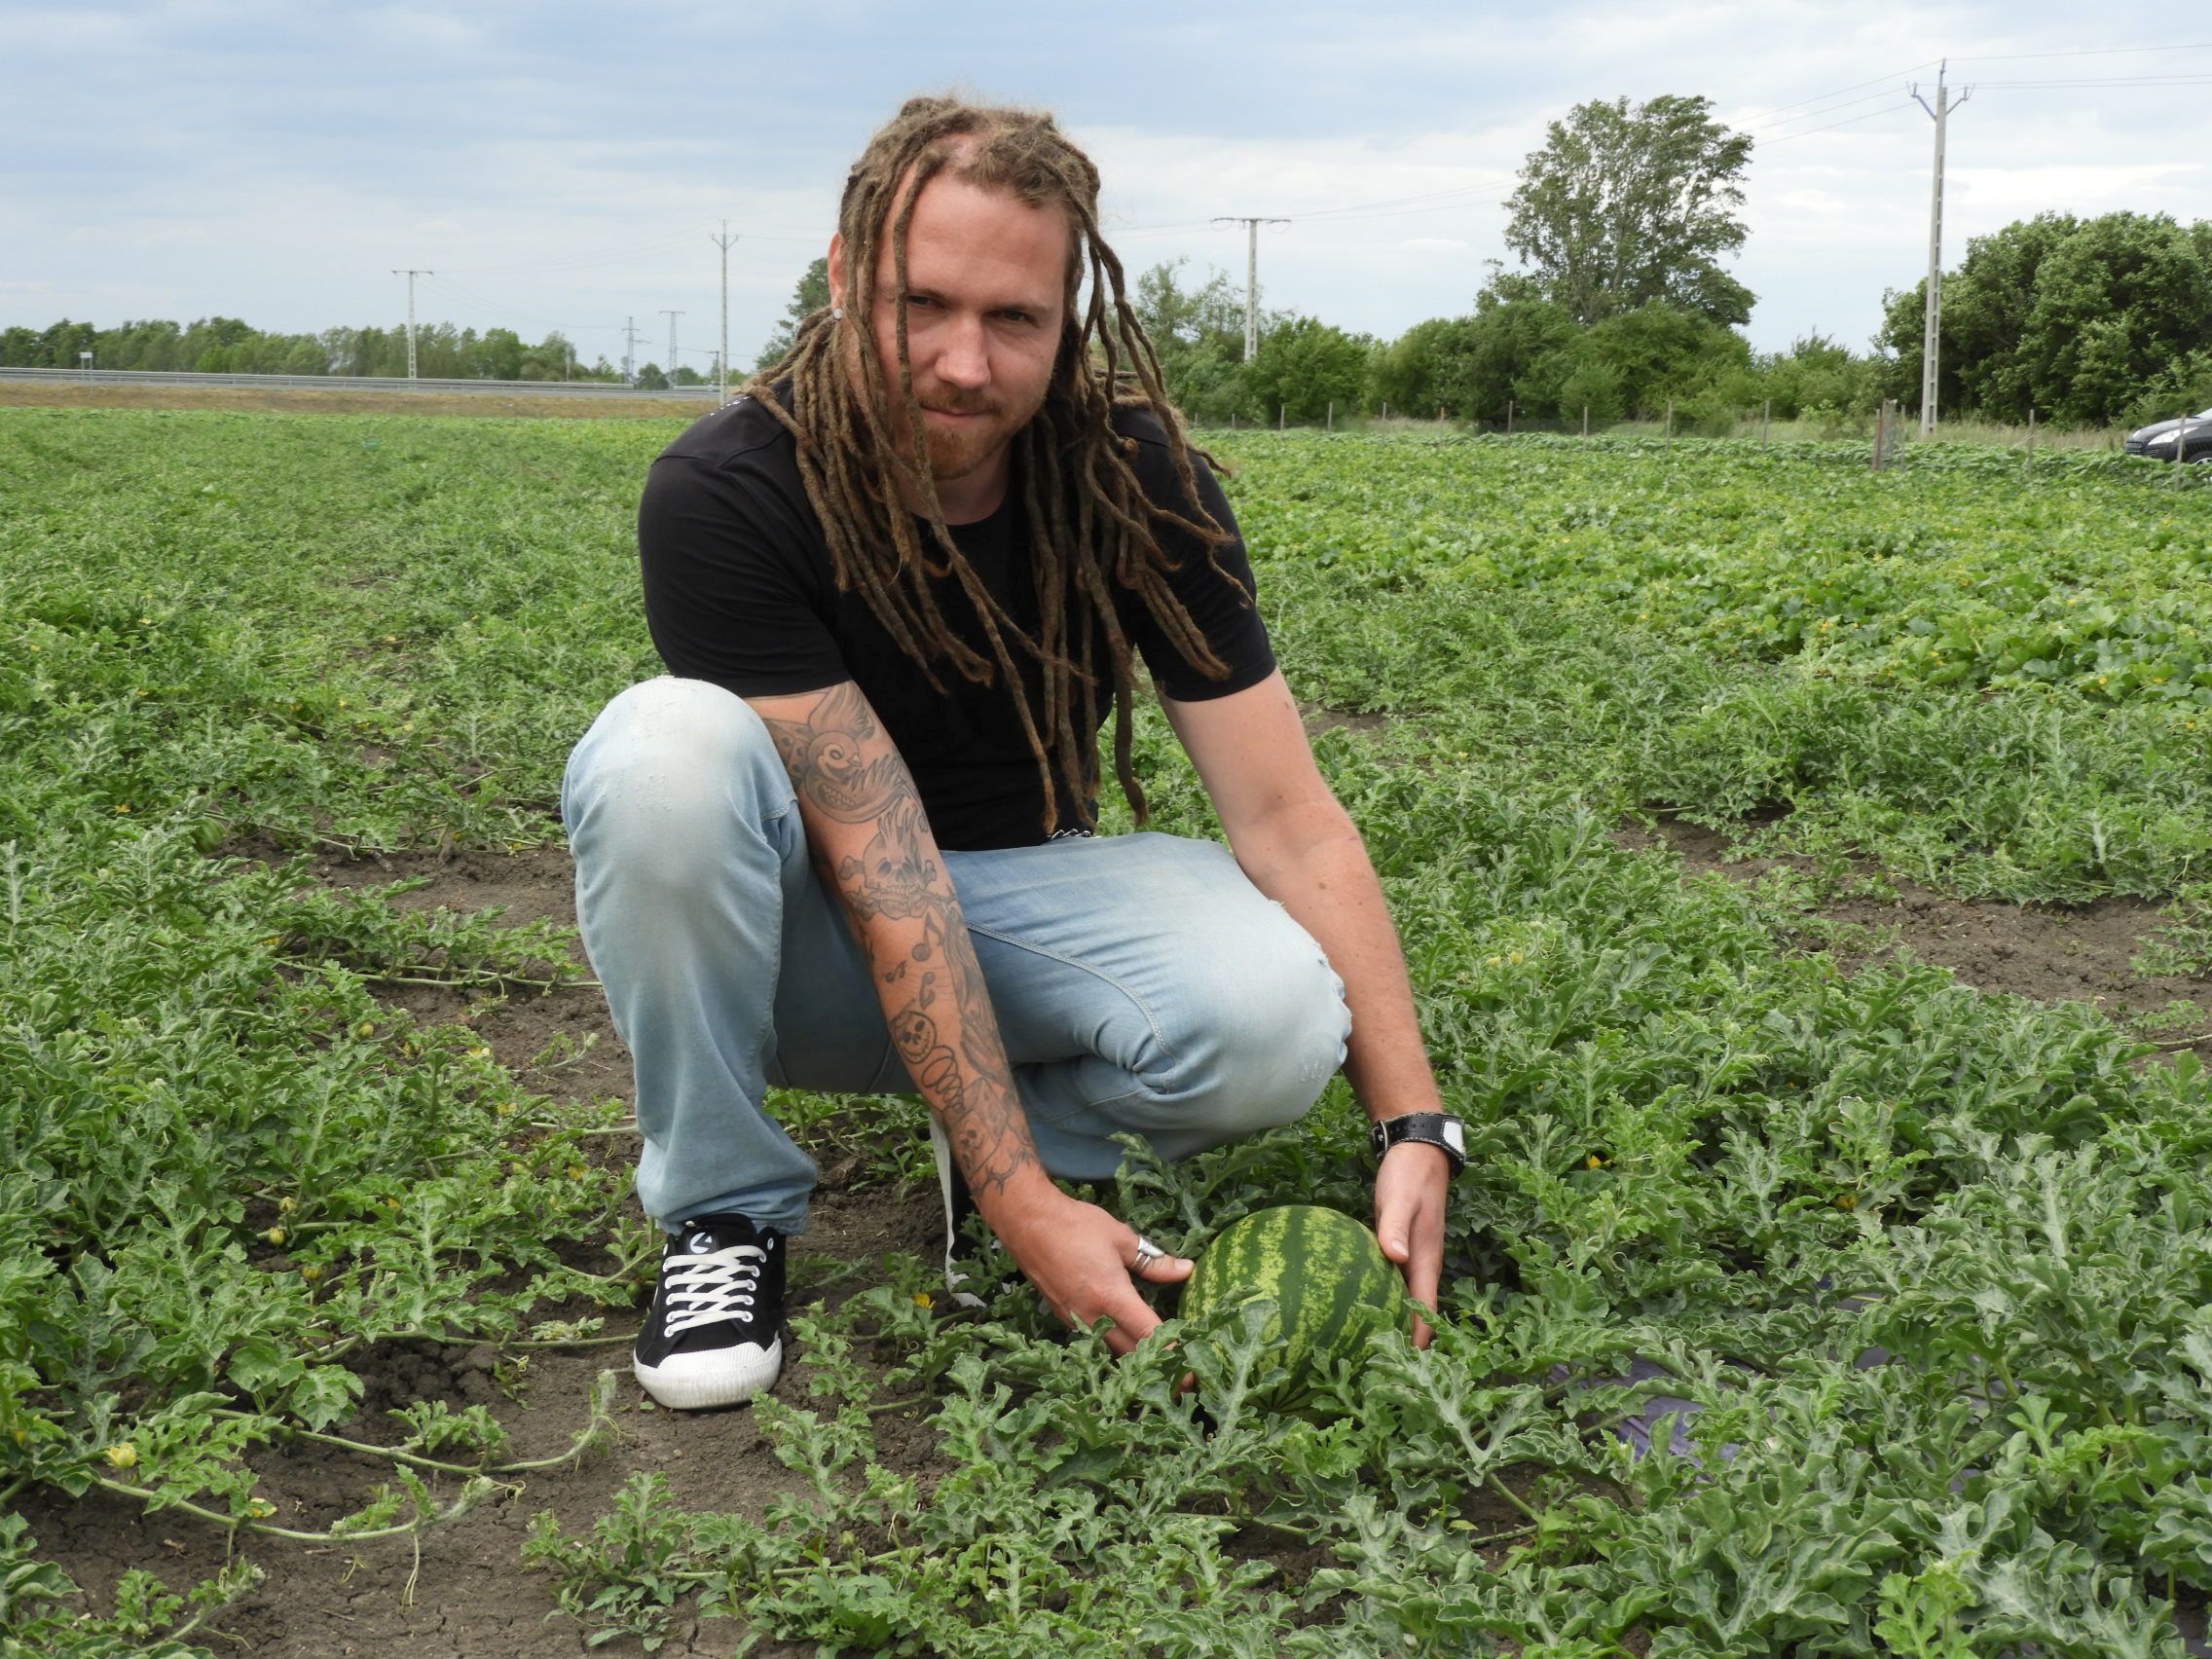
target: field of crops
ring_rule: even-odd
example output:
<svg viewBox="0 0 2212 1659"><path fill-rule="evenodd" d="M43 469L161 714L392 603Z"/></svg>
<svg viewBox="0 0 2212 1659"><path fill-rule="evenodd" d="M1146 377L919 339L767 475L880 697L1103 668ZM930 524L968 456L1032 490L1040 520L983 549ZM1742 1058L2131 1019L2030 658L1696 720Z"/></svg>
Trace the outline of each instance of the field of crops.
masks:
<svg viewBox="0 0 2212 1659"><path fill-rule="evenodd" d="M1877 476L1855 446L1219 434L1281 657L1393 899L1448 1101L1471 1125L1435 1346L1388 1345L1305 1417L1262 1411L1271 1356L1244 1332L1115 1364L1096 1337L1064 1338L1014 1282L974 1314L930 1298L921 1119L910 1102L779 1098L829 1179L794 1272L796 1365L749 1411L683 1419L643 1409L623 1350L654 1246L626 1201L628 1078L570 934L554 793L567 749L610 693L656 669L638 608L631 518L643 470L674 424L2 409L0 432L0 1653L575 1652L1076 1654L2176 1655L2212 1585L2212 491L2119 457L1919 448ZM1177 1167L1133 1157L1108 1202L1171 1249L1278 1201L1367 1202L1358 1117L1340 1082L1308 1125ZM1162 827L1205 832L1204 798L1155 720L1139 756ZM1984 975L1946 968L1936 912L1995 927ZM2127 937L2091 1000L2058 970L2119 925ZM1704 826L1758 859L1718 872L1682 856ZM1204 1408L1173 1385L1196 1354Z"/></svg>

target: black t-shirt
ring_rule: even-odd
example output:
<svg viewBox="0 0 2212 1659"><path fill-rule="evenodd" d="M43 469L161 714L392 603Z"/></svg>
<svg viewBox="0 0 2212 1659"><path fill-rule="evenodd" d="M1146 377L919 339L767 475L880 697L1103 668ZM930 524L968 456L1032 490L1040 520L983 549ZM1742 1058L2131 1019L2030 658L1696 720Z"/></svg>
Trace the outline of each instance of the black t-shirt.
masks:
<svg viewBox="0 0 2212 1659"><path fill-rule="evenodd" d="M877 620L861 592L837 590L820 525L803 490L792 435L758 402L743 398L695 422L653 462L639 512L639 535L647 620L657 651L673 675L709 681L744 697L795 694L853 680L873 707L913 776L940 846L977 850L1045 840L1044 783L1012 698L1002 682L970 682L949 662L934 665L941 693ZM1153 532L1176 566L1169 582L1230 674L1213 681L1186 662L1139 598L1113 584L1119 621L1164 696L1200 701L1247 688L1272 674L1275 663L1264 626L1248 599L1254 579L1240 539L1219 548L1215 557L1238 587L1217 574L1202 542L1157 519ZM1019 476L999 510L984 521L950 528L953 538L999 604L1034 639L1038 605ZM1116 429L1137 441L1132 464L1150 501L1183 502L1164 432L1154 416L1117 414ZM990 661L987 640L972 604L949 574L936 583L936 598L949 629ZM1100 625L1090 650L1101 725L1112 708L1111 656ZM1212 472L1193 456L1200 501L1218 524L1235 533L1234 519ZM1041 708L1041 677L1033 658L1008 641L1033 712ZM1085 821L1063 784L1054 783L1056 822L1063 830Z"/></svg>

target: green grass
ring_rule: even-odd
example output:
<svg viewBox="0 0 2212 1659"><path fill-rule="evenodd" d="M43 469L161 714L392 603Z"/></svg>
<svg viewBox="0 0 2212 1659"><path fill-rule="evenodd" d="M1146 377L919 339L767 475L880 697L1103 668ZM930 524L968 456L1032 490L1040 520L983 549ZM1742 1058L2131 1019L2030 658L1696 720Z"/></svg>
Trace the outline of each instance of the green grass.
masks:
<svg viewBox="0 0 2212 1659"><path fill-rule="evenodd" d="M1366 832L1397 914L1447 1099L1472 1125L1436 1346L1386 1346L1313 1422L1264 1413L1272 1361L1254 1329L1215 1328L1198 1416L1163 1346L1116 1365L1095 1337L1061 1342L1017 1284L976 1318L919 1306L923 1264L797 1325L812 1394L755 1410L802 1490L764 1516L687 1515L641 1472L595 1529L540 1524L524 1563L590 1629L659 1633L679 1604L785 1641L971 1653L1958 1654L2178 1652L2158 1607L2212 1591L2212 1202L2204 1076L2161 1063L2088 1009L1979 994L1910 961L1846 973L1788 944L1820 883L1782 871L1748 889L1615 844L1622 816L1662 806L1723 825L1763 808L1765 844L1876 861L1953 892L2029 899L2201 894L2212 844L2202 570L2212 497L2113 457L2055 457L2029 481L2002 451L1932 445L1876 478L1858 446L1219 435L1291 682L1308 701L1394 717L1385 734L1326 733L1319 759ZM387 1335L544 1342L555 1306L596 1298L620 1329L643 1239L616 1180L579 1151L608 1113L527 1094L460 1028L417 1029L374 995L394 975L499 987L552 975L558 940L319 890L285 851L547 843L564 754L607 696L654 668L638 608L630 514L664 425L0 411L0 1488L125 1492L239 1526L252 1559L282 1562L246 1453L265 1440L344 1429L360 1391L346 1359ZM1170 1169L1135 1158L1109 1201L1170 1249L1269 1203L1368 1203L1355 1111L1340 1083L1308 1125ZM17 1522L0 1527L0 1640L53 1652L186 1626L238 1583L183 1604L142 1582L90 1619ZM348 1533L431 1523L506 1456L490 1417L426 1411ZM878 1465L878 1413L922 1400L948 1470L928 1494ZM1205 832L1205 802L1159 722L1147 719L1138 757L1164 827ZM1696 1401L1694 1457L1634 1456L1607 1428L1656 1392Z"/></svg>

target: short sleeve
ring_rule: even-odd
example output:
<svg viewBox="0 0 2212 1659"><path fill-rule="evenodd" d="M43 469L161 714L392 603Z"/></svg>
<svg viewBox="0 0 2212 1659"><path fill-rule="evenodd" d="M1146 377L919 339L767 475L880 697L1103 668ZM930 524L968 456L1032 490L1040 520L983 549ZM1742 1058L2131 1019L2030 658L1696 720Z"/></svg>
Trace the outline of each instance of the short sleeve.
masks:
<svg viewBox="0 0 2212 1659"><path fill-rule="evenodd" d="M1218 481L1203 458L1193 452L1191 461L1200 506L1232 538L1210 551L1199 537L1156 519L1155 532L1175 567L1169 577L1172 590L1229 674L1215 680L1188 661L1140 601L1134 601L1131 631L1148 668L1163 695L1177 701L1202 701L1226 696L1259 683L1274 672L1276 663L1266 628L1254 602L1257 584L1236 521ZM1135 434L1141 444L1139 473L1152 499L1164 503L1187 503L1163 433L1152 438L1140 427Z"/></svg>
<svg viewBox="0 0 2212 1659"><path fill-rule="evenodd" d="M671 674L714 682L743 697L814 691L850 677L827 617L827 581L809 549L819 540L808 512L771 469L740 458L719 462L669 453L654 461L640 503L638 535L646 617L654 646Z"/></svg>

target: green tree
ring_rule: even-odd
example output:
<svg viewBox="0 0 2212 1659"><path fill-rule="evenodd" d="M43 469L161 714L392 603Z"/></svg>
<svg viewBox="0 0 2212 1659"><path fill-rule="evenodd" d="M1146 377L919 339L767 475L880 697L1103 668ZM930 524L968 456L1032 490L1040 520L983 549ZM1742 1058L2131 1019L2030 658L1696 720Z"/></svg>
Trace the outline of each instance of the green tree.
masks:
<svg viewBox="0 0 2212 1659"><path fill-rule="evenodd" d="M1181 277L1182 259L1157 265L1137 276L1130 302L1157 352L1169 397L1194 423L1220 424L1236 415L1257 420L1257 402L1249 390L1243 361L1243 298L1223 272L1212 270L1203 283L1186 288Z"/></svg>
<svg viewBox="0 0 2212 1659"><path fill-rule="evenodd" d="M2030 409L2063 424L2102 424L2173 410L2203 380L2201 359L2212 352L2212 224L2182 226L2167 215L2122 212L2083 220L2062 212L2039 215L1971 240L1960 270L1943 277L1937 393L1939 408L1970 410L2002 420L2024 421ZM1916 407L1921 369L1925 283L1888 295L1882 341L1896 352L1900 380Z"/></svg>
<svg viewBox="0 0 2212 1659"><path fill-rule="evenodd" d="M1758 397L1771 403L1774 417L1791 421L1811 410L1831 411L1838 415L1871 414L1884 392L1885 360L1857 355L1837 342L1816 332L1794 341L1788 351L1763 355L1754 360Z"/></svg>
<svg viewBox="0 0 2212 1659"><path fill-rule="evenodd" d="M1400 414L1423 418L1449 403L1445 381L1471 349L1478 323L1473 317L1432 318L1417 324L1379 353L1373 372L1373 392L1379 405Z"/></svg>
<svg viewBox="0 0 2212 1659"><path fill-rule="evenodd" d="M1545 145L1528 156L1508 206L1507 245L1522 259L1536 289L1585 325L1657 299L1729 326L1747 323L1754 296L1716 263L1742 245L1748 231L1736 211L1745 200L1741 182L1751 153L1751 140L1712 120L1710 99L1663 94L1640 105L1625 98L1585 102L1549 127Z"/></svg>
<svg viewBox="0 0 2212 1659"><path fill-rule="evenodd" d="M1509 400L1524 412L1556 413L1559 382L1567 369L1561 355L1570 349L1579 331L1566 307L1541 298L1500 298L1488 289L1478 297L1476 314L1439 358L1434 383L1439 401L1456 417L1492 422L1503 421Z"/></svg>
<svg viewBox="0 0 2212 1659"><path fill-rule="evenodd" d="M786 313L762 350L755 365L756 372L765 372L781 360L791 350L799 327L812 313L831 304L827 268L827 259L825 255L812 261L799 277Z"/></svg>
<svg viewBox="0 0 2212 1659"><path fill-rule="evenodd" d="M1373 342L1309 317L1292 316L1266 332L1245 374L1246 387L1263 422L1280 418L1305 424L1324 421L1332 404L1339 420L1349 417L1363 409Z"/></svg>

